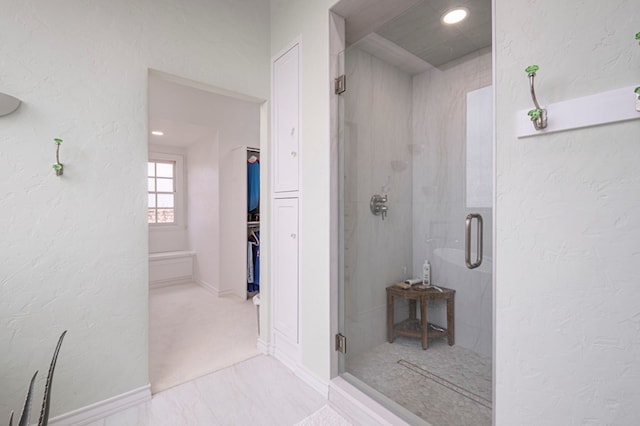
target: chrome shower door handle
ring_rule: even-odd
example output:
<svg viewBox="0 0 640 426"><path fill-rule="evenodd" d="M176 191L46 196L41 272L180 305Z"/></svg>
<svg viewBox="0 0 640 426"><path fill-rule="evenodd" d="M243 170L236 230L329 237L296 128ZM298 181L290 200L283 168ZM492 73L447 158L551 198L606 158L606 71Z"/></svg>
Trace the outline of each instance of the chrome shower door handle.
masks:
<svg viewBox="0 0 640 426"><path fill-rule="evenodd" d="M475 214L470 214L466 217L465 226L465 261L467 268L472 269L479 267L482 263L483 257L483 222L481 214ZM471 263L471 231L473 218L477 220L477 252L475 262Z"/></svg>

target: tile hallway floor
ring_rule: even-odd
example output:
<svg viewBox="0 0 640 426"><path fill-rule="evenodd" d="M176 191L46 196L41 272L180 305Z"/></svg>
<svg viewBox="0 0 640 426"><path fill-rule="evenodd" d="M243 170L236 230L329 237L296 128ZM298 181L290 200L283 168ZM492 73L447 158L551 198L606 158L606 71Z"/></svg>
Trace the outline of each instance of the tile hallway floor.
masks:
<svg viewBox="0 0 640 426"><path fill-rule="evenodd" d="M280 426L293 425L303 420L327 404L327 400L296 376L286 367L272 357L260 355L230 367L158 393L148 402L92 423L88 426L196 426L231 425Z"/></svg>

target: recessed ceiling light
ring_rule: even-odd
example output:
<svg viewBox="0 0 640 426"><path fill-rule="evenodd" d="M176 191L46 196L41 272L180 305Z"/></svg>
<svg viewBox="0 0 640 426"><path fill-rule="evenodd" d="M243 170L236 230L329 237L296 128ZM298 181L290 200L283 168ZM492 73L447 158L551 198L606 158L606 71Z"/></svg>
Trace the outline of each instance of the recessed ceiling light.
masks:
<svg viewBox="0 0 640 426"><path fill-rule="evenodd" d="M152 135L161 136L165 134L161 131L152 131L152 133L151 131Z"/></svg>
<svg viewBox="0 0 640 426"><path fill-rule="evenodd" d="M457 7L459 8L452 9L448 11L443 15L441 19L444 24L453 24L458 23L465 19L468 15L469 11L467 8L461 7Z"/></svg>

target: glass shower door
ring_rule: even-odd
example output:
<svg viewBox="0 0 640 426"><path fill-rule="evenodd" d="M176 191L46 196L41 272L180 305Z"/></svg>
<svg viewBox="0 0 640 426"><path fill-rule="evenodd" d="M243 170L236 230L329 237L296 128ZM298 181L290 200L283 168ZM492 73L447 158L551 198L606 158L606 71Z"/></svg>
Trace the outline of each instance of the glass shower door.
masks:
<svg viewBox="0 0 640 426"><path fill-rule="evenodd" d="M348 90L341 95L339 112L340 128L339 165L340 177L340 331L346 338L346 354L340 356L340 372L343 377L412 423L491 425L492 283L492 129L492 88L486 88L491 82L491 51L480 52L446 68L412 73L355 45L347 49L343 61ZM419 297L412 302L407 289L388 304L387 288L405 280L422 279L423 264L430 264L432 284L442 289L456 291L450 314L454 322L455 339L429 337L426 351L420 338L390 334L388 320L394 325L410 319L420 325L424 312L429 334L436 336L448 326L446 300L431 300L421 312ZM470 239L467 244L465 222L472 213ZM482 262L473 269L466 268L466 260L473 264L481 258L478 247L482 247ZM480 241L477 222L481 215L484 226Z"/></svg>

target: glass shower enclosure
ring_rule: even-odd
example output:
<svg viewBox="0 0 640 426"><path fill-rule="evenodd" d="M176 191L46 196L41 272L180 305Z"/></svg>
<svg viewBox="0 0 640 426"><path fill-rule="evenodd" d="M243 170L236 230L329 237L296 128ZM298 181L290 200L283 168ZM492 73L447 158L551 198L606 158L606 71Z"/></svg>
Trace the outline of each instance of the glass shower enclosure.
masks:
<svg viewBox="0 0 640 426"><path fill-rule="evenodd" d="M493 293L492 289L493 143L492 57L490 45L470 50L437 64L415 62L417 42L408 39L412 19L434 12L432 3L425 1L400 14L345 50L339 60L348 84L339 101L340 247L340 331L346 338L346 353L339 357L340 375L412 423L491 425L492 407ZM430 337L425 350L420 339L393 332L407 319L419 337L423 312L428 323L427 332L434 337L452 327L456 338ZM387 288L406 281L422 283L424 264L430 265L430 281L436 288L396 290L399 295L390 300ZM409 295L418 292L440 292L439 289L456 291L448 323L446 300L428 296L425 311L421 311L420 293L414 301Z"/></svg>

